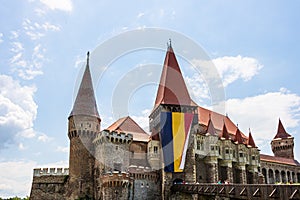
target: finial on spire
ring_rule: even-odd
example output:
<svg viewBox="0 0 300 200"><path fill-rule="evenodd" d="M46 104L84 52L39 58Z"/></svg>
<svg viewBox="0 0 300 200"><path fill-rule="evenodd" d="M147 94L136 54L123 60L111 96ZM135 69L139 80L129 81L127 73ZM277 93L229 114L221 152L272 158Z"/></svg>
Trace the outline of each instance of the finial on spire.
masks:
<svg viewBox="0 0 300 200"><path fill-rule="evenodd" d="M89 56L90 54L88 50L87 55L87 64L89 61Z"/></svg>
<svg viewBox="0 0 300 200"><path fill-rule="evenodd" d="M168 49L172 48L171 39L172 38L169 38L169 42L167 42L167 45Z"/></svg>

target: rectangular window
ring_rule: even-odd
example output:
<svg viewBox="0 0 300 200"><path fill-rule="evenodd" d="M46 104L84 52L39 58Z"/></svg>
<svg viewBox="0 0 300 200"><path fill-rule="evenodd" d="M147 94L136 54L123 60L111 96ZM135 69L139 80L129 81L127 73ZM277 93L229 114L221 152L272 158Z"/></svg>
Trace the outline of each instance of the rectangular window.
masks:
<svg viewBox="0 0 300 200"><path fill-rule="evenodd" d="M211 146L211 150L214 151L214 146Z"/></svg>
<svg viewBox="0 0 300 200"><path fill-rule="evenodd" d="M225 152L227 154L229 154L229 149L226 149Z"/></svg>
<svg viewBox="0 0 300 200"><path fill-rule="evenodd" d="M201 146L200 140L197 140L197 150L200 150L200 146Z"/></svg>
<svg viewBox="0 0 300 200"><path fill-rule="evenodd" d="M158 151L158 147L156 146L154 146L154 153L156 153L157 155Z"/></svg>
<svg viewBox="0 0 300 200"><path fill-rule="evenodd" d="M243 157L243 153L239 153L239 157Z"/></svg>

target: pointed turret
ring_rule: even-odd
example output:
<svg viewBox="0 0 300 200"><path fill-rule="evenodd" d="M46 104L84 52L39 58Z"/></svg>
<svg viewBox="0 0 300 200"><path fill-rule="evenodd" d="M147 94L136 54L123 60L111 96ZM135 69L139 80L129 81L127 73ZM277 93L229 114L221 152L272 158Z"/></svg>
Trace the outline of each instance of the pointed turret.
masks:
<svg viewBox="0 0 300 200"><path fill-rule="evenodd" d="M239 144L243 144L242 136L240 131L238 127L237 129L235 137L235 140L233 140Z"/></svg>
<svg viewBox="0 0 300 200"><path fill-rule="evenodd" d="M252 147L256 147L254 140L251 133L250 128L249 130L249 135L247 143L247 145L250 145Z"/></svg>
<svg viewBox="0 0 300 200"><path fill-rule="evenodd" d="M181 105L191 105L192 101L191 99L185 83L180 69L175 55L172 47L170 42L169 46L168 44L168 49L166 55L160 80L160 82L155 102L155 109L158 105L162 104Z"/></svg>
<svg viewBox="0 0 300 200"><path fill-rule="evenodd" d="M280 138L285 139L291 137L291 135L287 133L280 119L279 120L278 126L277 133L274 138L275 139Z"/></svg>
<svg viewBox="0 0 300 200"><path fill-rule="evenodd" d="M210 116L208 124L207 133L209 133L211 135L216 135L216 131L214 127L213 123Z"/></svg>
<svg viewBox="0 0 300 200"><path fill-rule="evenodd" d="M76 115L84 115L96 117L100 119L96 103L94 91L93 87L92 78L90 73L89 62L89 51L87 54L87 62L85 70L82 79L77 95L74 105L69 117Z"/></svg>
<svg viewBox="0 0 300 200"><path fill-rule="evenodd" d="M224 123L222 131L222 133L221 137L226 139L227 141L229 138L229 134L226 127L225 123Z"/></svg>
<svg viewBox="0 0 300 200"><path fill-rule="evenodd" d="M293 154L294 146L294 139L291 135L287 133L280 119L279 120L277 132L277 133L271 143L272 150L276 158L277 157L282 157L294 159L294 152Z"/></svg>

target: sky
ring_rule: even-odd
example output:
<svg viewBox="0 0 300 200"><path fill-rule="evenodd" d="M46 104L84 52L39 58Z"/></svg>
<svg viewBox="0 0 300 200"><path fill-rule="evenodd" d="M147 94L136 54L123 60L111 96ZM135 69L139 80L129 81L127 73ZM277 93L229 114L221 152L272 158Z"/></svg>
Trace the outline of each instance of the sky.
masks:
<svg viewBox="0 0 300 200"><path fill-rule="evenodd" d="M137 42L133 36L113 44L113 48L107 47L102 54L95 52L99 48L103 50L103 44L127 33L137 30L141 31L153 28L179 34L198 45L214 65L223 84L225 106L223 110L246 135L250 127L255 142L263 154L272 154L270 143L276 133L279 117L287 131L295 137L295 158L300 160L300 97L299 78L300 70L298 61L300 49L300 15L299 10L300 2L296 1L240 1L236 0L218 1L214 0L177 2L171 1L128 1L70 0L16 0L6 1L2 0L0 6L0 165L0 197L23 196L29 195L31 186L33 167L68 167L69 141L67 134L67 119L70 113L85 63L87 51L91 51L91 68L99 111L102 121L101 128L105 128L120 117L130 115L147 131L149 113L153 107L158 82L169 38L167 34L163 34L155 41L161 45L141 48L112 57L107 66L92 65L99 58L107 58L107 53ZM183 49L179 39L174 36L172 43L175 52L183 52L177 57L193 100L200 106L212 108L214 103L212 97L213 93L204 74L192 68L202 60L188 60L184 57L184 50L189 51L187 46ZM131 83L131 74L136 74L143 80L138 87L132 87L128 95L121 93L123 83ZM100 68L106 70L101 72L101 76L95 75ZM145 73L152 78L145 81ZM121 111L115 109L119 106L126 109ZM148 41L155 42L152 36Z"/></svg>

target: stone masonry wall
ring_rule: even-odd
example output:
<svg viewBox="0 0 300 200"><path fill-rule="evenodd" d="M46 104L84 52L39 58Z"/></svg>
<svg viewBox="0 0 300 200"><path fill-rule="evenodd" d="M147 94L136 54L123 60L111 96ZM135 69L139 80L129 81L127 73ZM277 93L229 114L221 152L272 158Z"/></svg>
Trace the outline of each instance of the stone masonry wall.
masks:
<svg viewBox="0 0 300 200"><path fill-rule="evenodd" d="M46 175L42 176L34 176L30 195L30 199L33 200L60 200L65 199L64 196L65 189L68 178L68 175L62 175L58 176L52 175Z"/></svg>

